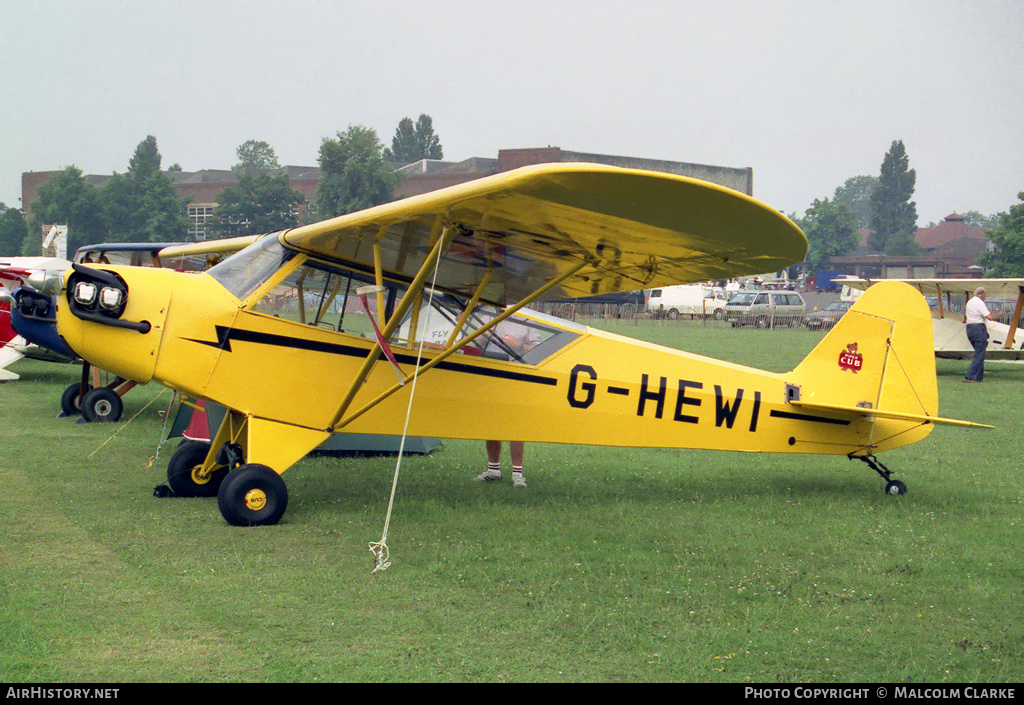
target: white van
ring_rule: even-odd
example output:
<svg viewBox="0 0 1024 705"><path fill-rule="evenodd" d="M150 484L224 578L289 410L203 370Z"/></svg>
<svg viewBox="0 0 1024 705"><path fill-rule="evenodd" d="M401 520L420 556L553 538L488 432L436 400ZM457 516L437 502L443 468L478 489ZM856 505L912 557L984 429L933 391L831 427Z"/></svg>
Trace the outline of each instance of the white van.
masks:
<svg viewBox="0 0 1024 705"><path fill-rule="evenodd" d="M654 315L674 320L682 316L692 318L714 317L719 319L723 318L723 311L727 298L726 293L698 285L680 285L651 290L646 309Z"/></svg>

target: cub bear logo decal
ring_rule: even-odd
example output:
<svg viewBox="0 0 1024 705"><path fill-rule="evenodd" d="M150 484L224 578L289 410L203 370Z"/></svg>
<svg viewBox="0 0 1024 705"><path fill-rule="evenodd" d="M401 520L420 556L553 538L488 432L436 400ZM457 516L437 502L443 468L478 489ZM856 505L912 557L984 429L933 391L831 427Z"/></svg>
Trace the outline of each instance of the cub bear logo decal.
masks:
<svg viewBox="0 0 1024 705"><path fill-rule="evenodd" d="M846 350L840 353L838 363L840 368L846 370L851 370L855 373L859 371L863 364L863 356L857 352L858 348L858 343L852 343L847 345Z"/></svg>

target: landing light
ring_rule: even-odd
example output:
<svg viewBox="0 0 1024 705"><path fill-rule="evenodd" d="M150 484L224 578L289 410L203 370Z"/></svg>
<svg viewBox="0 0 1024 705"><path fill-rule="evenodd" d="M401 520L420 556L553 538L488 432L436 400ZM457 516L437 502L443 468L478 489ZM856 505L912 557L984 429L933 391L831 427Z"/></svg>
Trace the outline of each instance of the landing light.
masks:
<svg viewBox="0 0 1024 705"><path fill-rule="evenodd" d="M97 293L97 288L95 284L88 282L80 282L75 286L74 297L76 302L85 306L91 305L95 301Z"/></svg>
<svg viewBox="0 0 1024 705"><path fill-rule="evenodd" d="M104 287L100 292L100 300L99 302L101 307L110 310L114 310L118 308L122 301L122 292L118 289L111 287Z"/></svg>

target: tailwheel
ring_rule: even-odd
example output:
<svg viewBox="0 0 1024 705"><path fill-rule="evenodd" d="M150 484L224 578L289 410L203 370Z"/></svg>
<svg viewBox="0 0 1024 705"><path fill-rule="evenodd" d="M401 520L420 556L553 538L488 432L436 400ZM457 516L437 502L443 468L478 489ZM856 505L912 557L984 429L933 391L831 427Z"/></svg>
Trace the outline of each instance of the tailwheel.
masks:
<svg viewBox="0 0 1024 705"><path fill-rule="evenodd" d="M185 440L172 455L167 467L168 485L176 495L184 497L211 497L217 494L220 486L228 473L228 468L223 465L204 473L203 467L211 446L207 441Z"/></svg>
<svg viewBox="0 0 1024 705"><path fill-rule="evenodd" d="M885 492L890 495L902 495L907 493L907 487L903 482L897 481L889 481L886 486Z"/></svg>
<svg viewBox="0 0 1024 705"><path fill-rule="evenodd" d="M882 477L886 482L885 491L887 495L897 496L907 494L907 486L903 482L891 479L892 472L874 455L851 455L847 456L852 459L856 458L864 462Z"/></svg>
<svg viewBox="0 0 1024 705"><path fill-rule="evenodd" d="M123 403L118 393L107 387L98 387L87 392L81 399L81 410L83 418L90 422L115 422L120 419L123 408Z"/></svg>
<svg viewBox="0 0 1024 705"><path fill-rule="evenodd" d="M225 520L233 526L259 526L277 524L287 508L288 496L285 484L278 473L264 465L253 463L242 465L229 473L222 483L218 492L218 506Z"/></svg>

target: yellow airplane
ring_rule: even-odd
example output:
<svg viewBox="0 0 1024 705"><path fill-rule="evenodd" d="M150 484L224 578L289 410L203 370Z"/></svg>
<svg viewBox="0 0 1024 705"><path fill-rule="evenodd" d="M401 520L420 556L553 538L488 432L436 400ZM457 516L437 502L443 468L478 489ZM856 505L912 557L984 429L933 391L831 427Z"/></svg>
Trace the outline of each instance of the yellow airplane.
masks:
<svg viewBox="0 0 1024 705"><path fill-rule="evenodd" d="M1024 278L1011 279L911 279L895 280L907 283L935 302L932 311L935 356L939 358L970 360L975 352L967 337L965 321L964 304L972 297L977 287L985 287L988 307L994 311L999 308L1010 324L987 320L989 339L986 356L990 360L1024 361L1024 333L1018 326L1024 307ZM841 281L846 286L863 291L879 280L853 278Z"/></svg>
<svg viewBox="0 0 1024 705"><path fill-rule="evenodd" d="M528 167L290 230L251 239L251 244L201 275L163 269L76 265L62 275L57 328L72 350L91 363L141 383L154 379L189 396L218 402L229 410L210 444L184 443L168 463L168 484L178 495L217 495L221 513L231 525L273 525L285 511L288 495L281 474L334 433L344 432L474 439L508 438L534 442L847 455L864 460L887 481L886 491L897 495L906 489L874 455L925 438L934 423L974 424L939 418L928 306L921 295L903 283L874 286L799 366L787 374L773 374L633 340L524 310L538 298L570 298L775 271L805 258L807 239L787 217L750 197L709 183L660 173L592 165L557 164Z"/></svg>

